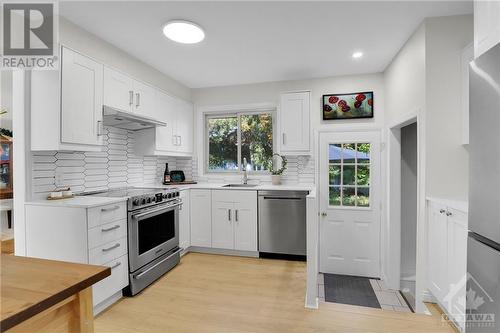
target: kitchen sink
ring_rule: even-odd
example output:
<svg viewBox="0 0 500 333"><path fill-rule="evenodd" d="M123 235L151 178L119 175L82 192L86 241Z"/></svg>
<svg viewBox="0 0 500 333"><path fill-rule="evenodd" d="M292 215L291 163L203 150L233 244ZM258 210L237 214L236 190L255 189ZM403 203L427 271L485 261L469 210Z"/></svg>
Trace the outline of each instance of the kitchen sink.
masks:
<svg viewBox="0 0 500 333"><path fill-rule="evenodd" d="M245 188L249 188L257 186L256 184L229 184L221 186L224 187L236 187Z"/></svg>

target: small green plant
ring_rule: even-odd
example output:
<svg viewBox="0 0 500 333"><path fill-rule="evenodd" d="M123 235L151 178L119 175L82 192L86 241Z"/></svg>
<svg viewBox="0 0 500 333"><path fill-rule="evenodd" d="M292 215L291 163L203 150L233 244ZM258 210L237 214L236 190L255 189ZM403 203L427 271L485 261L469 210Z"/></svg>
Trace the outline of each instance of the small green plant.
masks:
<svg viewBox="0 0 500 333"><path fill-rule="evenodd" d="M286 170L287 162L287 158L277 153L273 153L273 158L274 156L280 157L282 161L281 164L281 168L276 170L275 171L274 164L274 157L273 159L273 163L272 163L270 171L272 175L282 175L282 173Z"/></svg>

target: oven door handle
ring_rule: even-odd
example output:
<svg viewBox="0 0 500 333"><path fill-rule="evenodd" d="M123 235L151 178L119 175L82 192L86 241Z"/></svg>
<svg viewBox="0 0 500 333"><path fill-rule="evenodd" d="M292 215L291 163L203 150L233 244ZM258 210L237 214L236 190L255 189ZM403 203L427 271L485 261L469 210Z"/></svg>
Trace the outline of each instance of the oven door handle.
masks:
<svg viewBox="0 0 500 333"><path fill-rule="evenodd" d="M133 215L132 216L133 219L141 218L141 217L145 216L162 211L167 210L171 209L169 208L174 208L182 205L182 202L178 202L178 203L170 205L165 206L157 209L147 211L147 212L140 213Z"/></svg>
<svg viewBox="0 0 500 333"><path fill-rule="evenodd" d="M168 256L164 259L154 265L146 270L134 276L135 279L139 279L150 271L152 270L161 264L168 260L175 255L183 250L181 247L174 252Z"/></svg>

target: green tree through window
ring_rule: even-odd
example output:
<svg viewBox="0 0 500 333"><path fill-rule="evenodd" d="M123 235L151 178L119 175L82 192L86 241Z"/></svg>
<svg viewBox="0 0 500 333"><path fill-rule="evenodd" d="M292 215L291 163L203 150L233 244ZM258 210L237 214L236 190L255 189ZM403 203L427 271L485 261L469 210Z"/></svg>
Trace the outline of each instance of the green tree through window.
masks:
<svg viewBox="0 0 500 333"><path fill-rule="evenodd" d="M206 117L208 140L208 166L207 170L212 172L238 170L238 166L243 162L243 158L247 158L248 170L257 171L262 171L267 170L272 166L273 143L273 122L271 113L253 113L251 114L241 114L224 116Z"/></svg>

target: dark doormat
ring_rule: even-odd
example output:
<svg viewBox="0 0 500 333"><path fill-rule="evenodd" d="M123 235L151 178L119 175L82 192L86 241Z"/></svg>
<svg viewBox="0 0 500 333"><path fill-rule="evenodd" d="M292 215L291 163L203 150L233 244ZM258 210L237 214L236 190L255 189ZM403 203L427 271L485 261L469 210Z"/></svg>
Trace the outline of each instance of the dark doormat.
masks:
<svg viewBox="0 0 500 333"><path fill-rule="evenodd" d="M330 302L362 306L376 308L381 308L374 291L370 283L369 278L334 274L324 274L325 301Z"/></svg>

